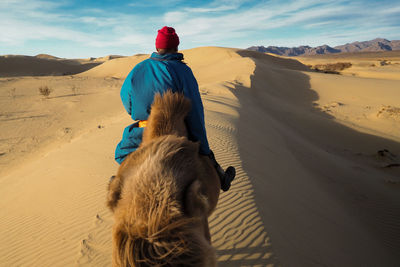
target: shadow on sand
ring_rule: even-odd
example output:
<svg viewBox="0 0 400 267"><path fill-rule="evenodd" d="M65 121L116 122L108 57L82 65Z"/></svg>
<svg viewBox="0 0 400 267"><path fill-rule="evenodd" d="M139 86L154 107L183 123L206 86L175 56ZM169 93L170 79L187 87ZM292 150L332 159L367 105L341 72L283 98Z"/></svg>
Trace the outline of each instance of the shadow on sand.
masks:
<svg viewBox="0 0 400 267"><path fill-rule="evenodd" d="M267 266L278 266L279 263L273 251L270 243L268 234L266 232L254 200L254 191L246 174L241 170L236 178L235 184L231 190L223 194L220 199L218 208L211 218L210 223L211 232L213 237L213 246L216 248L218 257L218 266L252 266L256 265Z"/></svg>
<svg viewBox="0 0 400 267"><path fill-rule="evenodd" d="M279 261L285 266L318 266L322 265L349 266L395 266L400 260L400 189L397 183L389 184L385 180L399 181L398 169L390 172L378 167L376 155L378 150L387 149L400 157L400 144L387 139L359 132L336 122L333 117L317 109L313 103L318 99L318 94L311 89L310 79L306 72L307 68L296 60L284 59L249 51L238 52L242 57L250 57L256 65L250 88L237 85L230 89L239 100L241 107L239 108L240 122L237 126L237 135L240 155L244 170L249 175L255 195L256 204ZM269 263L257 258L249 260L248 265ZM243 248L243 254L249 253Z"/></svg>
<svg viewBox="0 0 400 267"><path fill-rule="evenodd" d="M56 96L50 97L45 98L47 99L54 99L58 98L71 97L81 96L94 94L96 93L77 93L73 94L69 94Z"/></svg>

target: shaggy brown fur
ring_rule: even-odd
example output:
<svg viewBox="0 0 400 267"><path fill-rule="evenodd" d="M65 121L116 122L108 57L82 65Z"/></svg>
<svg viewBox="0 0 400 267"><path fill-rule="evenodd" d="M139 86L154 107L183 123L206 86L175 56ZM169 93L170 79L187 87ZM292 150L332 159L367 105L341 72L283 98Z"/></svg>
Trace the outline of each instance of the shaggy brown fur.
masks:
<svg viewBox="0 0 400 267"><path fill-rule="evenodd" d="M179 94L174 94L170 91L167 91L162 98L160 94L157 94L155 97L151 109L151 114L148 119L148 123L149 127L145 130L143 135L142 144L145 144L150 141L157 137L166 135L187 136L187 132L184 120L187 114L191 110L191 105L190 101Z"/></svg>
<svg viewBox="0 0 400 267"><path fill-rule="evenodd" d="M212 247L207 218L215 208L219 197L220 183L216 172L209 158L198 154L199 144L187 140L184 119L190 109L190 102L181 95L167 92L162 96L156 95L142 143L139 149L129 155L121 165L115 178L110 182L107 203L110 209L114 212L115 222L113 229L113 266L216 266L215 252Z"/></svg>

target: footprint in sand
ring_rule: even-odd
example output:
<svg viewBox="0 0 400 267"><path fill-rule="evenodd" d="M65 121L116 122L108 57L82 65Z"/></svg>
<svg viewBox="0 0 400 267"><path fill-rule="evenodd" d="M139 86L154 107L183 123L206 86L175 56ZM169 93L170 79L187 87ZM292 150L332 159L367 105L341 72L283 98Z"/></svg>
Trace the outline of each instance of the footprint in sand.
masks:
<svg viewBox="0 0 400 267"><path fill-rule="evenodd" d="M387 118L395 120L400 120L400 109L399 107L395 107L388 105L383 105L376 114L377 117L380 118Z"/></svg>
<svg viewBox="0 0 400 267"><path fill-rule="evenodd" d="M111 213L105 207L102 211L97 213L94 217L92 227L88 229L87 236L81 241L79 251L76 262L76 266L111 266L111 234L110 230L112 229L113 221Z"/></svg>
<svg viewBox="0 0 400 267"><path fill-rule="evenodd" d="M319 109L323 112L332 112L333 109L340 107L345 105L345 104L340 102L334 101L321 106L317 103L313 103L313 106Z"/></svg>

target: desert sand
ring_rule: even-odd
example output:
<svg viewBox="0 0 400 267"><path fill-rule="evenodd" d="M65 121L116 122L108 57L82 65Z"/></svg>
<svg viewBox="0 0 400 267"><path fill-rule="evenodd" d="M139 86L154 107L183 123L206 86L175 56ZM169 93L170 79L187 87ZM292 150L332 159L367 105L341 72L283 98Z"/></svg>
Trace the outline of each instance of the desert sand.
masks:
<svg viewBox="0 0 400 267"><path fill-rule="evenodd" d="M371 61L380 62L386 54L372 59L362 55L344 58L286 58L238 49L209 47L181 51L198 80L205 109L206 125L210 144L222 166L234 165L237 170L237 176L230 191L222 194L216 211L210 219L212 237L220 266L395 266L400 262L400 114L400 76L398 55L387 58L392 64L375 66L371 75ZM76 75L52 76L21 76L18 68L6 70L14 75L0 75L0 266L110 266L112 216L105 206L106 187L110 176L116 173L118 166L113 160L115 146L120 140L124 128L132 122L119 99L119 90L130 68L150 55L138 55L124 58L105 58L104 63ZM353 66L339 74L328 74L311 71L306 65L333 63L351 60ZM41 86L48 86L52 91L47 97L38 93Z"/></svg>
<svg viewBox="0 0 400 267"><path fill-rule="evenodd" d="M67 75L76 74L87 70L99 65L100 64L109 59L109 57L98 58L93 60L89 59L63 59L44 54L40 54L35 56L8 55L0 56L0 77L33 76Z"/></svg>

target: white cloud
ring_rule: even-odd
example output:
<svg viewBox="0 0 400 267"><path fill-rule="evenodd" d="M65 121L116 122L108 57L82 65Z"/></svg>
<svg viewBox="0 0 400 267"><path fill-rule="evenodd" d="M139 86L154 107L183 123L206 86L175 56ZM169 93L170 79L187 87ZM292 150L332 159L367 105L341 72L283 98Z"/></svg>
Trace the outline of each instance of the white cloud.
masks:
<svg viewBox="0 0 400 267"><path fill-rule="evenodd" d="M277 29L286 29L287 32L291 27L304 28L303 36L308 36L307 30L317 30L328 33L323 39L314 37L317 35L313 31L314 39L320 42L332 41L328 34L334 29L338 28L345 33L350 31L353 38L362 38L362 34L356 34L360 28L366 25L370 28L389 29L389 24L393 22L393 18L388 18L383 14L393 13L397 12L395 6L392 12L387 12L387 6L380 5L374 8L366 8L365 4L358 1L350 3L346 1L331 1L304 0L284 2L272 0L274 1L263 2L246 9L238 9L231 12L218 14L201 12L197 9L184 9L175 11L173 14L167 13L165 17L166 22L173 22L179 34L186 36L186 40L195 44L203 42L212 45L216 43L225 43L230 46L235 38L237 43L244 43L243 39L249 39L253 41L261 41L265 39L265 33L270 30ZM312 39L299 37L294 38L291 36L285 41L296 42ZM200 11L213 10L213 8L217 8L214 4L210 4L210 8L204 5ZM399 27L390 27L396 29L399 33ZM219 1L220 4L226 1ZM267 44L271 42L270 38Z"/></svg>
<svg viewBox="0 0 400 267"><path fill-rule="evenodd" d="M184 0L165 0L161 1L157 0L147 0L143 1L132 1L132 3L128 4L129 6L134 7L142 8L144 7L148 8L149 7L154 7L154 8L162 6L162 7L173 6L174 6L180 3L184 2Z"/></svg>
<svg viewBox="0 0 400 267"><path fill-rule="evenodd" d="M43 24L31 22L26 22L18 20L11 18L7 18L0 26L0 32L2 33L0 36L0 42L2 42L10 45L14 45L23 43L29 40L38 40L50 38L55 38L61 40L75 40L90 41L90 35L81 32L72 30L57 26L48 26Z"/></svg>
<svg viewBox="0 0 400 267"><path fill-rule="evenodd" d="M65 12L64 7L72 5L66 0L59 1L37 0L0 0L0 15L2 23L0 25L0 46L11 48L16 45L22 46L38 40L55 42L59 40L72 42L76 45L76 49L85 48L111 49L129 51L133 50L148 51L153 50L156 30L166 25L175 27L181 39L181 48L189 48L197 46L216 45L224 46L267 45L277 44L289 46L302 44L319 45L323 43L335 44L339 42L361 40L371 37L400 38L400 29L397 18L400 12L400 4L386 4L361 1L329 0L324 1L314 0L281 1L275 0L264 1L238 0L216 0L207 4L203 2L190 6L184 0L166 0L162 2L152 0L132 3L116 11L90 7L78 9L72 12ZM145 15L141 13L143 7L146 11L150 7L156 11ZM289 33L286 37L279 33L281 30ZM298 32L290 34L293 28Z"/></svg>
<svg viewBox="0 0 400 267"><path fill-rule="evenodd" d="M174 11L172 12L168 12L164 14L163 20L166 24L171 25L175 24L176 23L180 23L186 20L187 18L187 13L180 11Z"/></svg>
<svg viewBox="0 0 400 267"><path fill-rule="evenodd" d="M184 11L186 12L197 13L201 13L218 12L227 11L231 10L235 10L237 7L229 5L230 6L220 6L212 8L213 7L205 8L185 8Z"/></svg>
<svg viewBox="0 0 400 267"><path fill-rule="evenodd" d="M343 10L341 7L332 7L328 9L324 8L313 8L312 10L304 9L316 3L318 1L296 1L289 5L275 5L261 4L246 10L240 10L219 16L215 16L192 14L194 12L184 12L178 11L171 13L167 13L164 18L167 23L173 23L181 35L190 36L194 42L199 40L218 41L228 38L237 38L242 37L253 31L259 31L287 26L296 23L322 17L333 12L339 12Z"/></svg>
<svg viewBox="0 0 400 267"><path fill-rule="evenodd" d="M69 41L86 46L99 47L120 47L134 45L143 47L145 42L149 40L150 35L143 34L134 30L141 27L139 18L133 15L120 14L98 10L84 10L91 16L80 16L76 14L66 15L61 14L58 8L62 7L62 4L54 4L48 1L36 0L29 1L25 0L4 0L0 4L0 16L2 19L0 26L0 44L4 46L22 45L31 40L58 40ZM96 30L91 30L94 26Z"/></svg>

